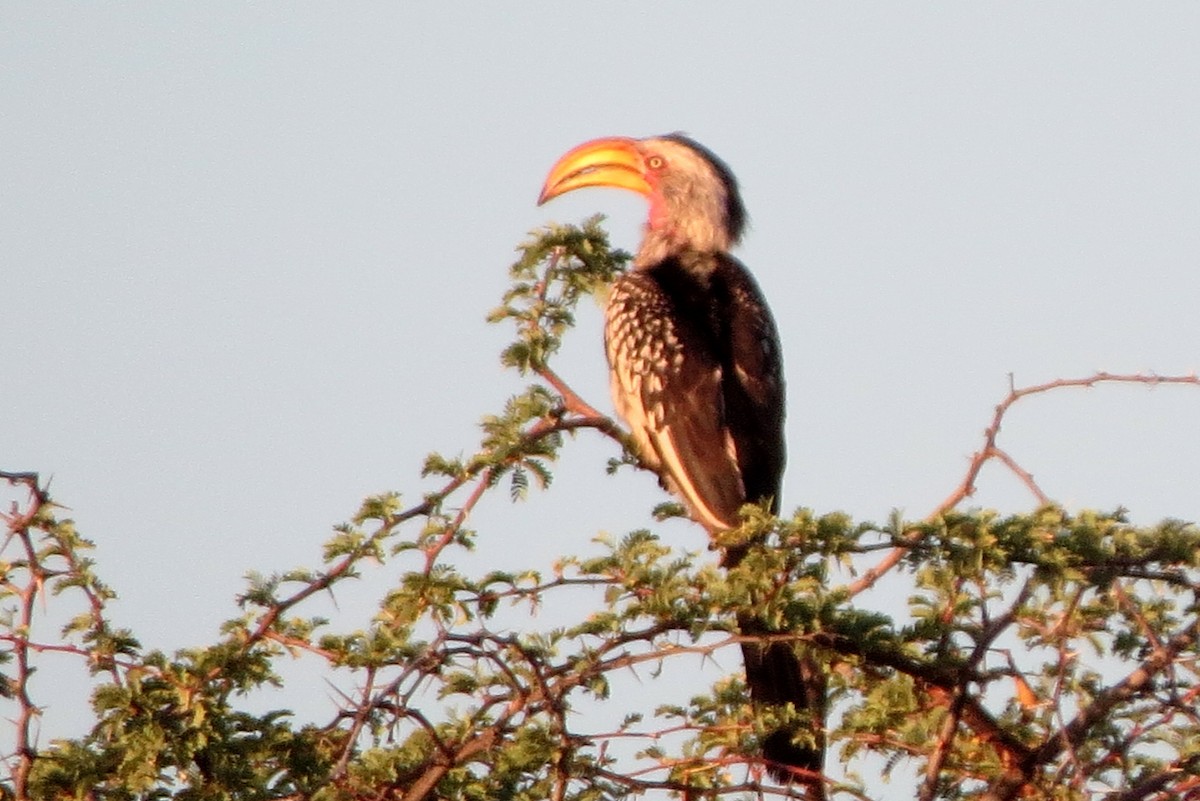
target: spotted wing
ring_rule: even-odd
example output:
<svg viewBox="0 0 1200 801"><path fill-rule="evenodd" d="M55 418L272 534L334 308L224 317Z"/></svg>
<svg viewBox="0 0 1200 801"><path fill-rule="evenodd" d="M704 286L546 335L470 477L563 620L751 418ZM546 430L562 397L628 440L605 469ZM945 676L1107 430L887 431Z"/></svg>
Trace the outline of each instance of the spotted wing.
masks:
<svg viewBox="0 0 1200 801"><path fill-rule="evenodd" d="M723 389L726 370L708 332L683 313L677 298L668 293L653 275L637 271L622 277L613 286L607 311L606 348L610 365L613 397L618 414L625 420L643 459L661 475L668 487L683 499L697 520L711 530L727 529L737 524L737 512L747 496L738 464L736 445L726 424L726 405Z"/></svg>

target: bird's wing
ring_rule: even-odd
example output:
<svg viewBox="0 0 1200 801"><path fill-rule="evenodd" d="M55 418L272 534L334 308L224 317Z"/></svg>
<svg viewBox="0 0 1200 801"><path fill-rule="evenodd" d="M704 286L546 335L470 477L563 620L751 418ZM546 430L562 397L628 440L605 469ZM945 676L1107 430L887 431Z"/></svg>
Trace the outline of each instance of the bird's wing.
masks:
<svg viewBox="0 0 1200 801"><path fill-rule="evenodd" d="M644 460L659 471L671 490L683 498L699 522L714 531L737 526L737 512L746 497L734 441L726 425L725 400L722 389L725 369L713 349L710 338L680 319L669 298L652 278L634 272L617 280L610 295L606 329L606 344L612 375L613 399L619 414L625 420Z"/></svg>
<svg viewBox="0 0 1200 801"><path fill-rule="evenodd" d="M727 375L722 387L725 402L726 422L735 446L736 458L748 499L755 502L770 499L772 511L778 511L780 486L786 457L784 428L785 408L785 388L780 341L770 309L749 272L732 257L722 256L712 279L724 287L723 294L728 298L724 315L728 328Z"/></svg>

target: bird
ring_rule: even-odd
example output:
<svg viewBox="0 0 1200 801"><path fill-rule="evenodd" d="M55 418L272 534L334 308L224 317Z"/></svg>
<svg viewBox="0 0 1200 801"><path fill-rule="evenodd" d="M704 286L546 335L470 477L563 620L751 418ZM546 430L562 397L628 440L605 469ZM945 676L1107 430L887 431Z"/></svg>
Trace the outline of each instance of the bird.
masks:
<svg viewBox="0 0 1200 801"><path fill-rule="evenodd" d="M645 196L650 210L631 268L615 280L608 295L604 333L614 407L628 428L642 463L657 473L664 487L683 501L691 516L713 536L740 525L739 511L745 503L761 503L777 514L785 461L785 386L780 340L771 310L750 271L729 252L741 241L748 219L734 173L712 151L686 135L677 133L648 138L606 137L588 141L568 151L551 167L537 204L584 187L617 187ZM793 742L796 731L786 726L768 733L761 745L769 773L778 780L809 784L809 799L825 797L820 779L824 749L825 679L818 666L789 642L745 640L741 646L751 700L761 708L789 704L810 714L815 730ZM739 630L748 637L773 632L748 610L738 616ZM744 559L749 545L726 546L721 563L731 569Z"/></svg>

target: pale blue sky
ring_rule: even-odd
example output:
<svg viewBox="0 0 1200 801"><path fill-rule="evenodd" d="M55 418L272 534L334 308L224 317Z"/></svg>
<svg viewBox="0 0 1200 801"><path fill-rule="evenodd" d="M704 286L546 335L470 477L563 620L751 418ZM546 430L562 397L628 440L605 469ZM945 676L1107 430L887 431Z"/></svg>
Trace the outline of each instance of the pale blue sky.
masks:
<svg viewBox="0 0 1200 801"><path fill-rule="evenodd" d="M496 360L510 333L482 322L504 289L513 247L540 223L607 213L617 245L634 248L645 206L635 196L604 190L580 191L539 209L533 204L547 169L565 149L593 136L687 131L722 156L738 175L753 223L740 254L758 277L780 320L790 392L785 503L880 520L895 506L921 517L954 487L1013 371L1019 384L1105 371L1193 372L1200 363L1200 7L1183 3L761 4L609 3L464 6L180 3L102 5L8 4L0 12L0 469L41 471L97 548L99 571L122 595L114 612L150 646L168 649L212 640L247 572L315 564L322 542L364 495L396 488L416 498L424 453L471 450L478 420L520 385ZM1116 387L1034 400L1014 411L1001 443L1070 507L1127 505L1137 519L1199 518L1200 390ZM648 475L604 476L611 445L585 434L569 447L554 491L514 508L500 495L475 515L489 558L521 565L588 550L594 533L642 527L661 493ZM597 310L590 310L556 366L592 402L609 408ZM1032 503L1009 476L989 472L977 502L1015 512ZM398 570L386 568L362 581L362 604L381 595ZM703 548L699 530L675 523L664 531L680 547Z"/></svg>

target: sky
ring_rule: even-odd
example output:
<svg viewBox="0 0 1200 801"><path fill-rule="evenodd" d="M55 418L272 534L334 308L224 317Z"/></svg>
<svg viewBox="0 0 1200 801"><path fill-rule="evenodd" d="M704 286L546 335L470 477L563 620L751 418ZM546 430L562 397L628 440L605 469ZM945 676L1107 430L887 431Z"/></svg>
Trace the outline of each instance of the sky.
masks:
<svg viewBox="0 0 1200 801"><path fill-rule="evenodd" d="M737 173L752 224L739 255L756 275L780 323L789 393L784 504L882 521L894 508L919 519L955 487L1007 388L1105 371L1192 374L1200 360L1200 7L1191 4L1035 3L598 3L280 5L218 3L5 4L0 26L0 470L38 470L96 548L97 572L121 595L112 612L150 647L168 650L213 641L248 573L317 565L321 544L367 495L394 489L418 499L425 453L470 454L478 441L477 423L523 385L497 361L510 331L483 322L504 291L515 248L535 226L605 213L615 244L635 250L646 207L634 194L596 188L535 206L544 175L565 150L595 136L686 132L716 151ZM1009 415L999 443L1068 509L1127 507L1135 520L1200 519L1200 387L1116 387L1061 392L1021 402ZM592 537L646 526L662 494L648 474L604 475L612 444L584 434L568 445L552 490L514 507L502 493L480 505L473 519L486 558L517 566L595 550ZM610 410L598 309L585 308L556 368L592 404ZM989 469L972 504L1019 513L1034 501L1011 475ZM339 601L342 613L367 613L399 569L384 567ZM63 702L47 711L47 730L80 732L87 716ZM677 522L661 529L673 546L703 550L700 530Z"/></svg>

